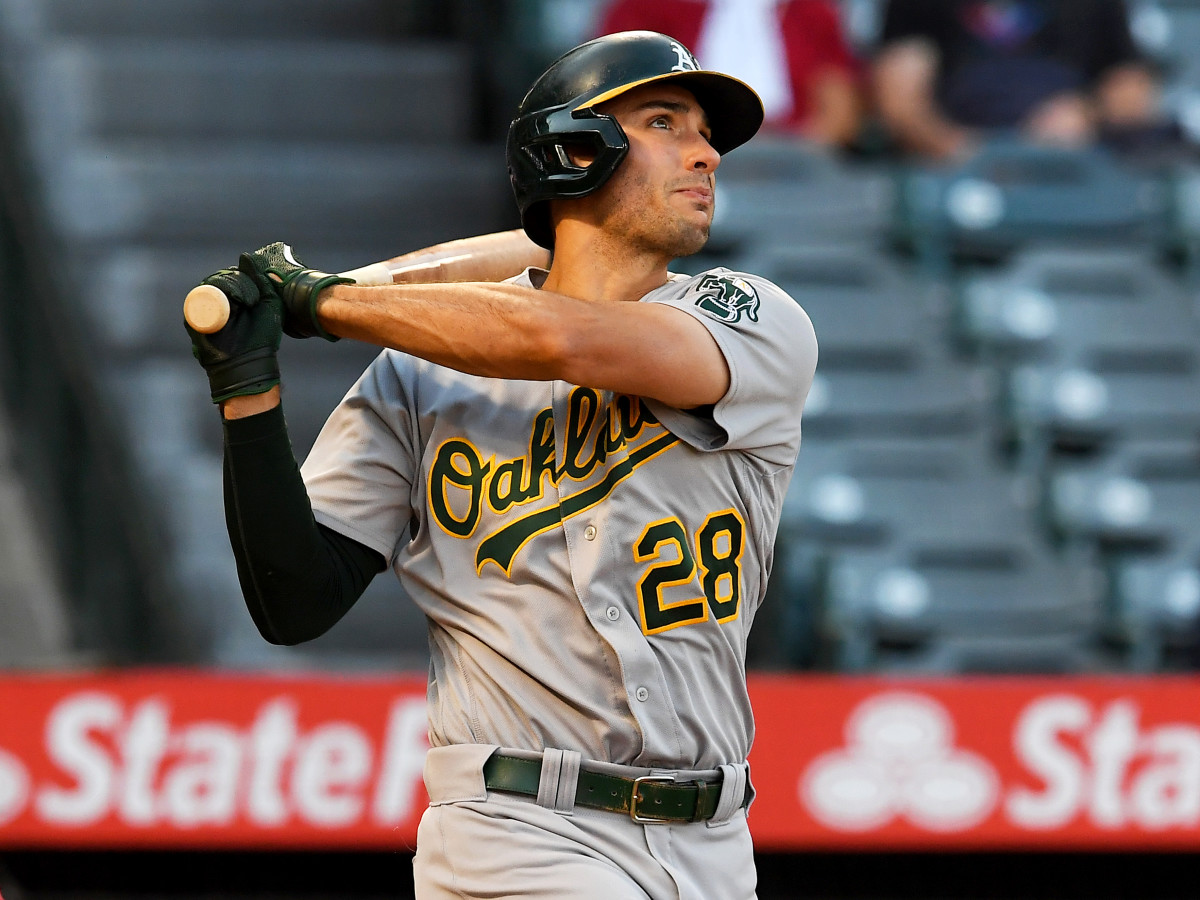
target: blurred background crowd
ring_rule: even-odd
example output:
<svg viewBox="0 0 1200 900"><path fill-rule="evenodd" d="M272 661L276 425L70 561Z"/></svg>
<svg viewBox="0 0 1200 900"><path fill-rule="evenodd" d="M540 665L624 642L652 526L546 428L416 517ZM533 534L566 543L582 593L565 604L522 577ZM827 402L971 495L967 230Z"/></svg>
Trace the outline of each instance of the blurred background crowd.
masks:
<svg viewBox="0 0 1200 900"><path fill-rule="evenodd" d="M772 586L749 660L755 669L914 672L1160 672L1193 669L1200 608L1200 158L1200 5L1189 0L462 0L88 0L0 0L0 623L0 667L176 664L259 669L424 670L425 626L387 573L332 634L301 648L267 646L243 609L221 508L220 426L179 320L186 289L245 249L284 239L311 265L335 272L449 239L517 226L503 163L503 134L524 86L562 50L602 32L647 27L681 38L706 66L736 74L758 89L769 115L763 135L722 162L711 246L680 271L726 265L776 280L810 313L822 346L800 458L781 527ZM292 343L282 351L286 410L299 455L375 350L367 346Z"/></svg>

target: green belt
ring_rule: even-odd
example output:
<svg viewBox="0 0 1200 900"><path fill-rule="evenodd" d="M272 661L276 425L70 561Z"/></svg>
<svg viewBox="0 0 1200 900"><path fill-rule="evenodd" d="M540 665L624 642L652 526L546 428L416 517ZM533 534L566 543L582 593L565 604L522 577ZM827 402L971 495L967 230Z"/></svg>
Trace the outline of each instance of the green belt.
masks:
<svg viewBox="0 0 1200 900"><path fill-rule="evenodd" d="M575 805L627 814L636 822L647 824L671 822L696 822L711 819L719 803L721 792L721 782L674 782L669 775L653 775L631 778L580 770ZM490 790L514 793L535 797L539 794L542 761L493 754L483 766L486 787Z"/></svg>

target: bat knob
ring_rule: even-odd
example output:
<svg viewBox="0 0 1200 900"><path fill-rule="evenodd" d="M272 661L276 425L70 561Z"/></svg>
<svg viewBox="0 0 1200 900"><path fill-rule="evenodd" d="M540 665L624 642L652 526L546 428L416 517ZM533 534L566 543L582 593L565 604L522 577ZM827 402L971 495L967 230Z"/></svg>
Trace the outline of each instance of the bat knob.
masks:
<svg viewBox="0 0 1200 900"><path fill-rule="evenodd" d="M212 285L202 284L189 291L184 302L184 316L188 325L197 332L204 334L212 334L223 328L228 321L230 313L229 300L223 292Z"/></svg>

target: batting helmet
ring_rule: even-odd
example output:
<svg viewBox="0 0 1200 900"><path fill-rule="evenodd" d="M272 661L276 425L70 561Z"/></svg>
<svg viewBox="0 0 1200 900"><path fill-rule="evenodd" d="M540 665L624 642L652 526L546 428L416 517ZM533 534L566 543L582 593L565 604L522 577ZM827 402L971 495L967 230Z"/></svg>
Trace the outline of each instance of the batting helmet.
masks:
<svg viewBox="0 0 1200 900"><path fill-rule="evenodd" d="M506 149L509 174L526 233L540 246L552 248L554 237L547 205L548 200L583 197L602 187L628 153L628 138L614 117L598 112L594 107L642 84L669 81L691 90L708 117L713 149L722 154L748 141L764 121L762 102L751 87L731 76L702 69L690 51L674 38L651 31L632 31L604 36L575 47L554 62L534 83L520 105L509 129ZM582 147L594 152L594 161L585 168L572 163L566 147Z"/></svg>

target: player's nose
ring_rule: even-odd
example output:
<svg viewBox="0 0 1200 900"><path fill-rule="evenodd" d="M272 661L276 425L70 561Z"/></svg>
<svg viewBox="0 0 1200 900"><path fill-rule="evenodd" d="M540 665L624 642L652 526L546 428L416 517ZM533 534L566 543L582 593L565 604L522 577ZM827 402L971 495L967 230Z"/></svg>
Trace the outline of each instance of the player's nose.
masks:
<svg viewBox="0 0 1200 900"><path fill-rule="evenodd" d="M712 146L708 139L701 132L697 131L693 133L693 139L689 142L688 153L688 169L714 172L720 164L721 156Z"/></svg>

